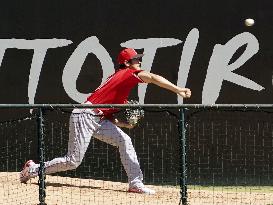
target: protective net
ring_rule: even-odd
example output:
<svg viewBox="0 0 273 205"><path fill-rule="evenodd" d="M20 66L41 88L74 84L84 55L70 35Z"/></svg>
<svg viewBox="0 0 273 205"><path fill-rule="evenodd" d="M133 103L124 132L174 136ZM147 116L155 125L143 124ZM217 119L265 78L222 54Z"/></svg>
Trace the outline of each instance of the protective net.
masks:
<svg viewBox="0 0 273 205"><path fill-rule="evenodd" d="M271 204L273 200L273 190L272 186L273 180L272 174L273 168L273 157L272 153L273 137L273 124L272 113L268 110L259 109L249 110L219 110L192 110L188 112L187 141L188 139L187 154L188 194L188 201L192 204Z"/></svg>
<svg viewBox="0 0 273 205"><path fill-rule="evenodd" d="M47 177L47 194L46 201L51 201L58 204L158 204L177 204L179 201L179 171L179 164L178 139L176 118L165 112L153 113L155 112L146 112L145 117L134 129L123 129L130 137L135 148L144 177L143 181L146 186L162 194L155 196L151 196L132 193L128 193L128 178L121 162L119 149L116 147L101 141L93 137L86 152L81 165L74 170L57 173ZM46 160L50 160L57 156L63 156L67 151L69 125L68 120L70 113L58 112L51 112L46 114L45 129L46 138L45 142L46 146L45 150L46 156ZM108 130L110 133L115 131Z"/></svg>
<svg viewBox="0 0 273 205"><path fill-rule="evenodd" d="M121 162L120 151L117 147L106 143L94 137L92 137L87 150L81 163L76 169L46 175L46 195L45 200L46 204L118 204L178 204L180 199L179 176L179 140L176 116L159 109L147 109L145 112L145 117L132 129L123 128L122 130L130 137L136 152L143 175L143 182L146 187L156 191L156 195L151 195L127 192L129 187L127 174ZM39 204L39 194L38 177L32 178L25 184L19 182L19 174L25 162L30 159L38 164L39 158L37 152L38 148L37 135L37 116L33 113L34 119L21 121L14 120L11 122L1 124L1 149L5 153L1 155L1 171L2 172L0 189L3 194L0 198L0 204ZM62 157L67 154L69 139L69 119L71 115L71 110L57 109L52 110L48 110L44 112L44 145L45 161L51 160L57 157ZM123 109L118 114L122 120L126 120Z"/></svg>
<svg viewBox="0 0 273 205"><path fill-rule="evenodd" d="M271 204L273 200L272 176L273 162L272 157L273 147L273 123L271 110L260 109L239 109L225 110L220 109L190 109L186 111L185 117L186 139L186 165L187 204ZM79 166L74 169L46 175L45 204L72 204L76 205L89 204L179 204L181 197L181 137L179 133L178 124L180 117L178 109L145 108L144 118L132 129L121 128L130 138L136 152L143 175L143 182L146 187L156 191L154 195L141 194L128 192L128 178L121 160L121 153L118 147L101 141L98 137L92 137L85 154ZM39 204L39 177L32 178L26 183L20 183L19 174L25 162L30 159L39 162L38 147L37 111L25 117L5 120L0 121L1 152L0 159L0 204ZM68 150L71 109L47 109L44 113L44 150L46 162L58 157L66 156ZM127 120L124 114L125 109L121 109L117 116L123 120ZM116 132L108 127L105 131L112 133Z"/></svg>
<svg viewBox="0 0 273 205"><path fill-rule="evenodd" d="M36 121L35 116L27 116L22 118L13 120L9 120L0 122L0 140L1 138L0 148L0 204L33 204L39 202L36 200L32 203L34 198L39 196L37 184L32 186L37 187L30 190L31 185L24 185L19 182L19 172L22 168L23 163L30 157L33 158L38 158L37 151L37 142Z"/></svg>

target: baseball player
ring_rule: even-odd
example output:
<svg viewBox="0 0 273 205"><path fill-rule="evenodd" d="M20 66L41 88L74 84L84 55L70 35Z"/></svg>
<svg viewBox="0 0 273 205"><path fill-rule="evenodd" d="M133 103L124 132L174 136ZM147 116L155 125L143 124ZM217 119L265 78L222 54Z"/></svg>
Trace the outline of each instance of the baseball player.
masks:
<svg viewBox="0 0 273 205"><path fill-rule="evenodd" d="M50 161L45 162L45 173L48 174L75 169L80 165L90 142L92 136L102 141L112 145L118 147L122 164L128 176L129 187L128 191L131 192L149 194L155 194L155 191L144 186L143 181L143 176L135 150L132 143L131 138L119 127L130 128L134 126L120 121L113 116L119 110L115 108L102 108L100 109L74 109L70 117L69 128L69 134L68 151L66 155L62 157L56 158ZM138 54L133 48L126 48L120 52L117 59L119 66L115 73L108 77L106 81L99 86L87 99L84 103L89 104L123 104L127 103L127 99L130 92L138 83L152 83L175 93L184 98L188 98L192 95L190 89L178 87L163 77L146 71L141 69L141 59L144 54ZM39 165L30 160L25 163L23 170L20 173L20 182L25 183L31 178L38 176Z"/></svg>

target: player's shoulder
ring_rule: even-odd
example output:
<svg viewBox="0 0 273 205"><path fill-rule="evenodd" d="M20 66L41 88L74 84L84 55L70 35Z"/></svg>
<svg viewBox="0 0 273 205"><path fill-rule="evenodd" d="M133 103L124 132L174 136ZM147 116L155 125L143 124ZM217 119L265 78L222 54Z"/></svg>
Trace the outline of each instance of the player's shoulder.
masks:
<svg viewBox="0 0 273 205"><path fill-rule="evenodd" d="M141 76L141 75L148 76L152 74L152 73L149 72L145 70L138 70L137 74Z"/></svg>

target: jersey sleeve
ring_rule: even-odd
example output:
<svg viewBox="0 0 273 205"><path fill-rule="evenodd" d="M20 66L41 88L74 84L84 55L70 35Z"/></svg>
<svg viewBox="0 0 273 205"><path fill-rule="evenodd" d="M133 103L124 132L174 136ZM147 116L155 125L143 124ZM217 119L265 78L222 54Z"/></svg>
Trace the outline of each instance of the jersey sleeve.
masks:
<svg viewBox="0 0 273 205"><path fill-rule="evenodd" d="M143 71L145 70L134 70L133 74L139 81L139 83L146 83L138 76L138 72L139 73Z"/></svg>

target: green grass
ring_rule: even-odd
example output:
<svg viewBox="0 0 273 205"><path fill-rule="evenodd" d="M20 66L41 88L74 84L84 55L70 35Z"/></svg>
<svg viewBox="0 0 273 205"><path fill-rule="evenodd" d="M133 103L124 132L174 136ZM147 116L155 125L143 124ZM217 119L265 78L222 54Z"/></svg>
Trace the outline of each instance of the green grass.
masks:
<svg viewBox="0 0 273 205"><path fill-rule="evenodd" d="M246 192L253 193L251 192L266 193L273 193L273 186L208 186L192 185L188 185L188 190L202 190L215 191L232 192Z"/></svg>

